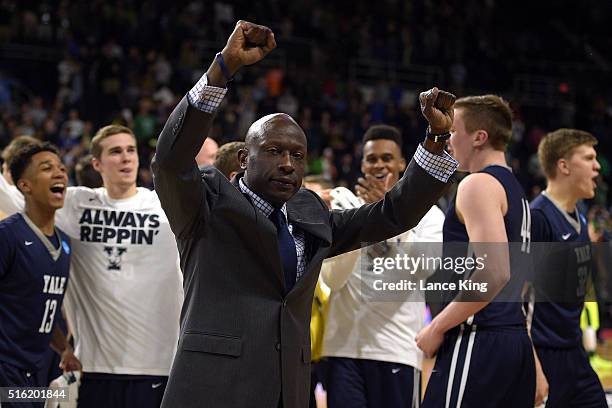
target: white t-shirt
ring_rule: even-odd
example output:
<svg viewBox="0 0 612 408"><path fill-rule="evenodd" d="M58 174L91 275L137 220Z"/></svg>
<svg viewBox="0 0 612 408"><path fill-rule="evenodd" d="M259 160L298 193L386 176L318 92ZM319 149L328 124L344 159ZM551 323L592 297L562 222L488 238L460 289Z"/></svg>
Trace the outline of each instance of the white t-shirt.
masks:
<svg viewBox="0 0 612 408"><path fill-rule="evenodd" d="M183 298L182 278L175 239L156 193L140 187L135 196L121 200L113 200L108 197L104 188L69 187L67 191L64 207L56 213L56 224L71 238L72 250L71 276L64 302L68 322L75 336L75 354L80 359L84 372L168 376L178 341L180 314ZM0 204L4 205L8 194L17 207L24 199L7 186L5 180L0 176L0 196L5 195Z"/></svg>
<svg viewBox="0 0 612 408"><path fill-rule="evenodd" d="M321 272L322 279L331 289L324 338L322 355L326 357L339 357L365 359L405 364L421 370L422 364L422 353L416 345L415 337L424 325L425 306L423 292L411 291L405 302L379 301L364 301L362 294L362 281L373 282L376 276L372 270L362 269L359 260L362 250L357 250L325 260ZM442 242L443 212L434 205L416 227L390 240L392 242ZM394 257L407 247L391 245L386 257ZM435 271L420 270L416 272L421 277L427 276ZM431 246L432 250L439 251L441 256L441 246Z"/></svg>

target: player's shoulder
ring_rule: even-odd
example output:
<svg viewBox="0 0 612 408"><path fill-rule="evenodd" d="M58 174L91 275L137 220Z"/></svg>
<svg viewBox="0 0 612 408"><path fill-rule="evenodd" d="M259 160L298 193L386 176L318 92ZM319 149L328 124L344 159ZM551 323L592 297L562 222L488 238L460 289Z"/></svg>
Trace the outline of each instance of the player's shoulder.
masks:
<svg viewBox="0 0 612 408"><path fill-rule="evenodd" d="M445 218L445 214L444 213L438 205L433 205L427 213L425 214L424 219L426 218L432 221L441 221L443 222Z"/></svg>
<svg viewBox="0 0 612 408"><path fill-rule="evenodd" d="M102 187L96 188L92 188L81 186L72 186L67 188L66 201L73 203L82 204L100 204L103 202L105 189Z"/></svg>
<svg viewBox="0 0 612 408"><path fill-rule="evenodd" d="M530 202L530 208L532 211L537 210L541 211L545 211L552 207L553 205L551 201L543 194L540 194Z"/></svg>
<svg viewBox="0 0 612 408"><path fill-rule="evenodd" d="M2 247L2 253L7 254L3 251L11 251L15 248L15 244L24 234L24 230L27 226L23 217L20 213L16 213L0 221L0 247Z"/></svg>
<svg viewBox="0 0 612 408"><path fill-rule="evenodd" d="M9 234L21 228L24 222L23 216L19 213L15 213L4 219L0 221L0 233Z"/></svg>
<svg viewBox="0 0 612 408"><path fill-rule="evenodd" d="M479 172L477 173L473 173L465 177L459 184L457 194L457 198L468 199L471 201L476 201L487 198L487 197L492 198L497 194L501 198L505 197L505 191L503 186L499 180L490 173Z"/></svg>
<svg viewBox="0 0 612 408"><path fill-rule="evenodd" d="M137 190L137 194L144 199L149 200L154 200L158 201L158 197L155 191L147 188L145 187L138 187Z"/></svg>
<svg viewBox="0 0 612 408"><path fill-rule="evenodd" d="M155 211L162 208L161 202L156 192L145 187L138 187L137 192L137 198L138 196L137 204L134 204L139 208L133 208L134 210L151 211Z"/></svg>

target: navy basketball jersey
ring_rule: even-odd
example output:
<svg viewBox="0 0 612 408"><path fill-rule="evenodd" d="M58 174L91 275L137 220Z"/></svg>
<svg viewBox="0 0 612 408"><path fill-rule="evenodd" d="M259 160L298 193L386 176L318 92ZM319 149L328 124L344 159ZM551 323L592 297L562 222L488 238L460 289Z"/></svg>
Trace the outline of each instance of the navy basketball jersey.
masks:
<svg viewBox="0 0 612 408"><path fill-rule="evenodd" d="M529 234L530 216L529 207L522 188L516 178L508 168L497 165L491 165L481 170L480 173L486 173L496 178L503 187L508 201L507 212L504 217L504 221L508 242L520 243L522 253L510 252L510 265L511 279L494 300L474 316L473 323L483 326L504 326L525 325L525 318L520 301L522 288L525 280L525 271L522 270L526 264L526 255L529 250ZM443 230L443 239L445 244L455 242L469 242L469 238L464 224L460 222L457 216L454 199L447 209ZM501 298L505 301L497 301Z"/></svg>
<svg viewBox="0 0 612 408"><path fill-rule="evenodd" d="M532 326L531 330L533 342L536 346L566 348L578 346L581 341L580 317L585 297L587 279L591 269L591 248L586 217L576 209L573 214L569 214L561 208L543 192L531 202L532 220L532 242L548 242L548 245L536 244L538 251L534 282L537 302L534 304Z"/></svg>
<svg viewBox="0 0 612 408"><path fill-rule="evenodd" d="M61 313L61 306L68 280L70 261L70 249L69 238L57 228L55 237L45 237L39 229L23 214L16 214L0 222L0 361L28 370L37 370L48 350L52 332L55 323Z"/></svg>

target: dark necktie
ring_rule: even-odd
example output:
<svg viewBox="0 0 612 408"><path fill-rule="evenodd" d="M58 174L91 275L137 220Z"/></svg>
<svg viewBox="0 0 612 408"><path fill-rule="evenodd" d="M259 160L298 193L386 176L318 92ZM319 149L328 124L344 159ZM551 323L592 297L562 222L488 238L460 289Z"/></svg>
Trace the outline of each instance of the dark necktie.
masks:
<svg viewBox="0 0 612 408"><path fill-rule="evenodd" d="M287 294L292 289L296 281L297 269L297 254L294 240L289 231L286 221L286 217L280 209L276 209L270 214L269 219L275 224L277 231L277 236L279 244L279 250L284 274L286 290Z"/></svg>

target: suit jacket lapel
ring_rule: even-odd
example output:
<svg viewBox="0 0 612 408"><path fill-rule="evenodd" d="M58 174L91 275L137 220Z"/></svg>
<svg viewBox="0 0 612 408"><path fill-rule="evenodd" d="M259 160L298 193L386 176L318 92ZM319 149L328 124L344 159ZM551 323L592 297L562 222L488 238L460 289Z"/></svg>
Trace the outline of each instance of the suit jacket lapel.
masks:
<svg viewBox="0 0 612 408"><path fill-rule="evenodd" d="M243 171L231 179L230 182L237 190L238 194L242 196L253 210L254 215L257 235L259 236L258 243L260 247L260 253L265 262L269 262L269 270L276 271L275 276L280 286L283 294L285 291L285 280L278 252L278 245L276 229L271 221L260 211L256 208L251 199L247 194L243 194L240 189L238 180L244 175Z"/></svg>
<svg viewBox="0 0 612 408"><path fill-rule="evenodd" d="M319 219L313 214L309 214L308 207L304 208L297 202L290 200L287 204L288 220L294 227L303 231L306 239L305 258L305 265L304 274L297 282L292 292L298 289L305 284L309 275L313 258L315 257L316 253L310 253L314 248L319 249L325 248L331 246L331 228L321 216L323 212L319 211Z"/></svg>

